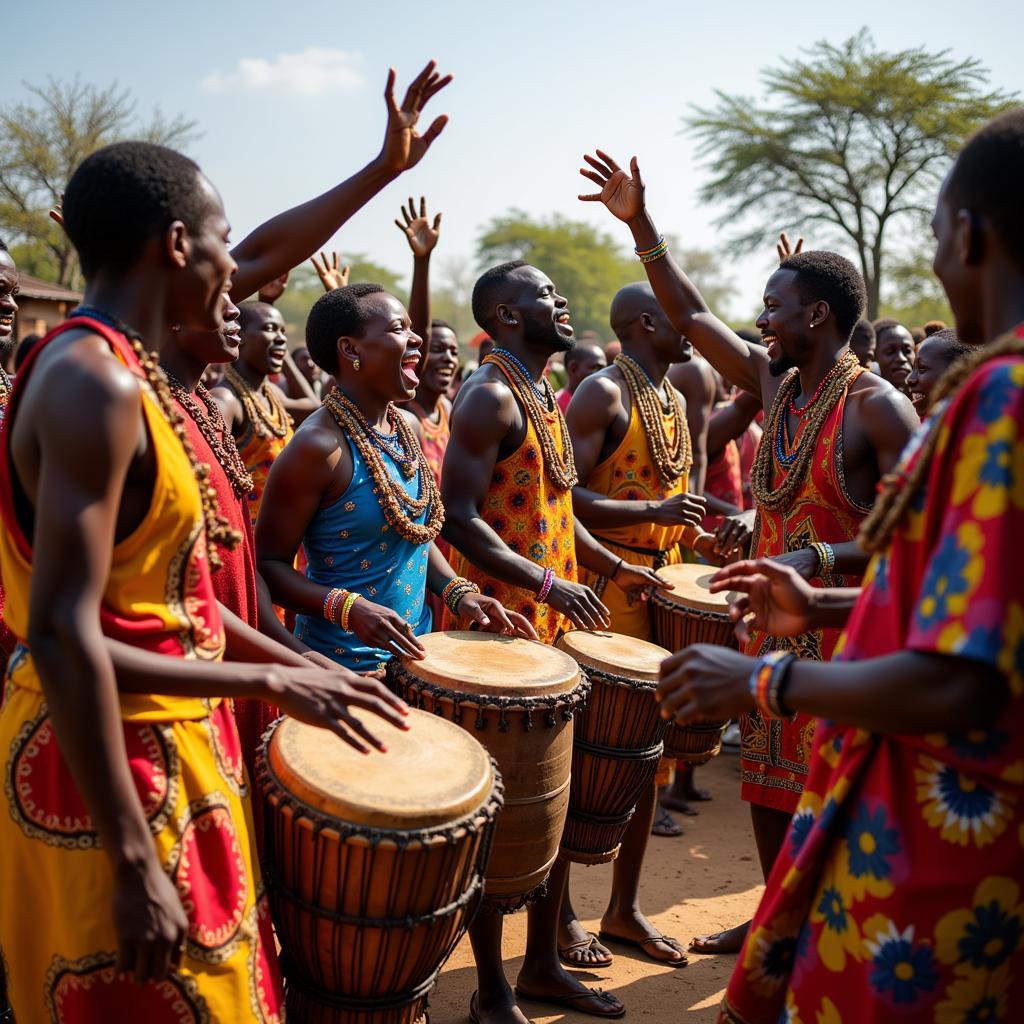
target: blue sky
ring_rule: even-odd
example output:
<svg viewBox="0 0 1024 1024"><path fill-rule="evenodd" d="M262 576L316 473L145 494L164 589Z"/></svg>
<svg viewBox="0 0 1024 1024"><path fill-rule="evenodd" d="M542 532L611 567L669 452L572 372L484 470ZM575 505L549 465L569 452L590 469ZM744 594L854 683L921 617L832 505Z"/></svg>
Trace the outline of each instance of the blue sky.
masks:
<svg viewBox="0 0 1024 1024"><path fill-rule="evenodd" d="M970 5L866 0L858 4L732 3L519 0L501 5L484 2L265 3L236 0L178 0L174 3L33 0L4 11L3 100L22 99L21 80L40 82L48 75L129 86L144 113L156 106L197 119L202 136L189 150L223 193L236 240L264 219L346 177L377 153L384 124L382 89L388 65L398 68L400 87L432 56L457 79L428 106L428 114L449 113L450 125L423 162L350 221L335 239L338 249L363 252L406 276L409 252L393 221L405 196L423 194L445 214L436 270L442 277L446 261L472 262L475 238L489 218L516 206L538 216L557 212L608 227L627 245L628 235L600 206L578 203L580 153L597 145L625 158L637 152L648 184L648 202L662 230L680 236L685 245L719 248L722 234L712 224L719 209L699 203L696 193L705 177L692 139L678 133L689 104L708 104L716 89L758 95L760 70L823 38L838 42L867 25L883 49L921 45L979 59L991 70L993 86L1021 89L1020 39L1024 21L1018 1L978 0ZM735 306L746 313L756 304L773 252L729 262L739 293Z"/></svg>

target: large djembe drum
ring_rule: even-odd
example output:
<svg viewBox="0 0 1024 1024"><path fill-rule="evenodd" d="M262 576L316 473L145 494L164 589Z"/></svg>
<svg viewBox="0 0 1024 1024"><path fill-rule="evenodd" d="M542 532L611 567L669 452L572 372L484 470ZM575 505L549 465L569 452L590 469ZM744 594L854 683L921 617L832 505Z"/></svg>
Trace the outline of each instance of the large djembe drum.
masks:
<svg viewBox="0 0 1024 1024"><path fill-rule="evenodd" d="M728 613L728 606L736 595L729 593L711 594L708 583L716 571L714 567L692 564L677 564L661 568L658 573L673 585L674 589L655 591L651 599L653 610L655 638L659 644L674 653L694 643L708 643L737 648L733 625ZM722 734L727 722L703 722L683 726L673 723L665 733L664 755L696 765L704 764L720 751Z"/></svg>
<svg viewBox="0 0 1024 1024"><path fill-rule="evenodd" d="M557 856L568 804L573 734L573 716L584 706L588 688L572 658L562 652L535 642L478 632L458 631L427 634L419 638L426 650L425 660L392 659L387 672L396 692L412 706L441 715L462 726L485 746L499 766L504 785L504 807L497 826L485 883L485 897L489 907L511 913L538 895Z"/></svg>
<svg viewBox="0 0 1024 1024"><path fill-rule="evenodd" d="M280 941L289 1017L305 1024L412 1024L423 1019L428 998L441 967L463 935L483 896L483 877L501 799L500 776L482 745L451 723L414 710L406 733L365 712L351 711L388 745L387 753L360 754L329 731L284 718L273 726L256 760L264 813L263 860L275 927Z"/></svg>
<svg viewBox="0 0 1024 1024"><path fill-rule="evenodd" d="M662 751L666 727L655 698L660 664L670 653L654 644L623 635L603 632L571 631L558 640L557 647L571 655L592 684L588 704L575 721L569 810L562 841L562 854L571 861L587 864L604 863L617 857L623 834L639 799L653 783Z"/></svg>

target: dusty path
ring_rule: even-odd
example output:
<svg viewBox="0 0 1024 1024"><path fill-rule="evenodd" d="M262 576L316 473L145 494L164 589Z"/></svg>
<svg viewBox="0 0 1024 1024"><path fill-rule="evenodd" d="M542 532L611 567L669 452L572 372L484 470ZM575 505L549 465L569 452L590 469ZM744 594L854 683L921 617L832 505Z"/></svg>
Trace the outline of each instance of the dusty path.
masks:
<svg viewBox="0 0 1024 1024"><path fill-rule="evenodd" d="M676 815L686 834L672 839L652 837L648 853L642 892L644 910L660 929L687 944L692 935L729 926L752 914L763 889L746 807L739 799L738 758L725 754L697 772L697 784L713 793L713 801L698 805L701 814L693 819ZM584 979L615 992L628 1008L625 1020L690 1024L714 1022L718 1003L736 958L690 955L690 965L683 969L665 968L616 946L614 965L596 972L579 972ZM432 1024L453 1024L467 1020L469 999L476 982L469 942L464 940L444 969L430 1007ZM596 932L606 901L611 875L610 865L573 869L572 884L573 902L588 928ZM506 975L514 983L525 938L525 913L506 919L505 937ZM583 1024L597 1018L527 1003L523 1007L536 1024Z"/></svg>

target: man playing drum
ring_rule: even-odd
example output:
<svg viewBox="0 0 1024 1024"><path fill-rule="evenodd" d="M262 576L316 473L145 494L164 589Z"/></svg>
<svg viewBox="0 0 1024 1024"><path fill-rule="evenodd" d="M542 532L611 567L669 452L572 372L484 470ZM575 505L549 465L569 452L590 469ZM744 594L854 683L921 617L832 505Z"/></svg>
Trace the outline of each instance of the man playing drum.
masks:
<svg viewBox="0 0 1024 1024"><path fill-rule="evenodd" d="M757 517L752 547L755 557L778 557L809 579L847 585L858 582L867 561L854 538L873 501L878 480L891 469L919 422L907 398L859 365L847 342L867 300L863 279L850 262L835 253L819 251L789 254L787 241L780 247L781 265L766 284L763 310L756 323L767 348L744 341L710 311L701 295L670 256L644 205L644 186L634 157L628 174L600 150L582 173L601 190L581 199L603 202L612 214L629 225L654 292L675 328L685 334L722 375L760 399L766 411L765 434L751 477ZM749 801L760 860L766 877L776 858L805 782L814 724L809 716L767 721L754 709L742 718L742 797ZM839 630L816 630L794 639L776 641L761 632L752 635L746 651L758 655L777 645L792 648L806 657L830 660ZM747 925L696 941L700 952L738 952Z"/></svg>
<svg viewBox="0 0 1024 1024"><path fill-rule="evenodd" d="M585 568L613 580L626 594L661 585L652 569L632 565L603 548L573 516L572 489L577 480L571 441L544 371L551 354L573 348L568 306L546 275L519 260L492 268L479 279L473 291L473 316L497 345L460 391L451 420L451 436L443 465L442 489L447 515L443 536L453 545L452 565L457 573L476 583L484 594L498 597L507 608L525 615L543 641L551 644L566 625L592 629L608 627L608 611L592 589L577 582L577 556ZM546 898L532 906L526 956L516 989L521 995L601 1016L619 1017L625 1010L616 998L584 987L562 969L557 955L557 923L568 867L560 861L553 870ZM470 931L481 984L472 1011L475 1019L500 1024L525 1021L502 971L500 915L480 914Z"/></svg>

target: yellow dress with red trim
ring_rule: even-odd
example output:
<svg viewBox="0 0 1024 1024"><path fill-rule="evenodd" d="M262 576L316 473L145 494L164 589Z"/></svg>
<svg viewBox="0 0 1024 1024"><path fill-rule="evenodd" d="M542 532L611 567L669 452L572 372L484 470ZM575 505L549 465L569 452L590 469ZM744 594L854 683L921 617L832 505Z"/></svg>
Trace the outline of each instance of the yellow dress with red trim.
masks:
<svg viewBox="0 0 1024 1024"><path fill-rule="evenodd" d="M250 838L248 795L237 733L228 701L123 693L120 702L129 765L160 861L178 890L189 924L185 956L164 982L139 986L115 969L117 945L112 916L113 882L110 863L58 746L33 657L26 644L32 552L14 513L7 423L0 467L0 559L7 587L9 624L21 641L9 665L0 720L3 779L0 811L0 936L11 1004L19 1024L107 1024L138 1021L147 1024L197 1024L224 1021L264 1024L283 1020L283 996L268 908ZM106 636L169 657L219 661L225 643L210 576L200 499L191 463L160 409L124 336L91 319L76 318L55 329L33 352L16 387L8 420L13 420L35 357L53 337L72 327L85 326L106 338L113 352L140 380L140 400L157 464L149 509L137 529L114 547L101 608L101 626Z"/></svg>
<svg viewBox="0 0 1024 1024"><path fill-rule="evenodd" d="M641 418L635 402L631 402L629 422L625 435L616 450L594 468L585 484L587 489L616 500L643 501L661 501L686 492L689 484L689 471L684 472L669 488L664 485L653 458ZM682 562L680 543L691 548L698 532L692 527L639 523L591 532L610 552L630 563L655 568ZM580 580L596 590L611 614L611 631L645 640L652 640L653 632L649 607L647 602L629 601L626 594L615 584L587 570L582 570ZM665 413L658 403L669 444L674 446L677 429L688 430L687 421Z"/></svg>
<svg viewBox="0 0 1024 1024"><path fill-rule="evenodd" d="M1024 355L1007 355L984 363L932 417L942 425L924 481L886 549L873 557L835 660L853 662L909 651L969 660L988 670L988 685L1005 685L1008 697L989 726L944 734L881 734L822 720L818 726L807 784L728 986L720 1020L734 1024L977 1024L1024 1021L1024 577L1014 556L1024 525ZM909 442L895 474L904 481L922 452L923 429Z"/></svg>
<svg viewBox="0 0 1024 1024"><path fill-rule="evenodd" d="M284 434L280 436L254 423L246 416L245 428L237 443L242 460L253 479L253 488L248 497L248 507L252 526L255 527L262 498L271 467L292 437L294 432L290 416L282 410L284 418ZM281 425L278 421L275 425L280 429Z"/></svg>
<svg viewBox="0 0 1024 1024"><path fill-rule="evenodd" d="M578 581L571 488L561 492L551 481L545 469L543 448L531 421L523 410L527 433L518 449L495 465L490 484L479 509L481 517L513 552L555 572L560 578L573 582ZM542 642L552 645L569 622L551 606L538 604L534 593L489 577L452 547L450 562L455 572L477 584L483 594L495 597L508 609L518 612L530 621ZM563 421L556 412L546 413L545 422L554 439L556 451L561 451ZM445 608L444 625L445 630L459 628L459 622ZM516 383L508 376L510 386L516 394Z"/></svg>
<svg viewBox="0 0 1024 1024"><path fill-rule="evenodd" d="M5 598L2 578L0 578L0 655L5 665L16 644L16 638L7 625L4 616L4 610ZM10 398L12 384L6 373L0 367L0 430L2 428ZM0 992L0 1008L2 1008L2 992Z"/></svg>
<svg viewBox="0 0 1024 1024"><path fill-rule="evenodd" d="M870 507L858 503L846 490L843 465L843 418L849 388L845 389L820 430L810 468L790 507L780 513L758 508L752 545L753 558L768 558L803 548L813 542L843 543L854 539ZM791 814L795 811L804 787L814 734L814 718L798 714L791 720L768 720L755 711L741 717L741 795L746 801ZM841 631L836 629L812 631L797 638L773 638L754 630L743 650L754 656L777 648L791 649L804 658L830 661ZM806 419L802 419L793 438L782 442L789 453L803 442ZM779 487L787 471L773 453L773 487ZM833 575L835 587L859 586L860 576ZM777 439L765 437L762 443L775 445Z"/></svg>

